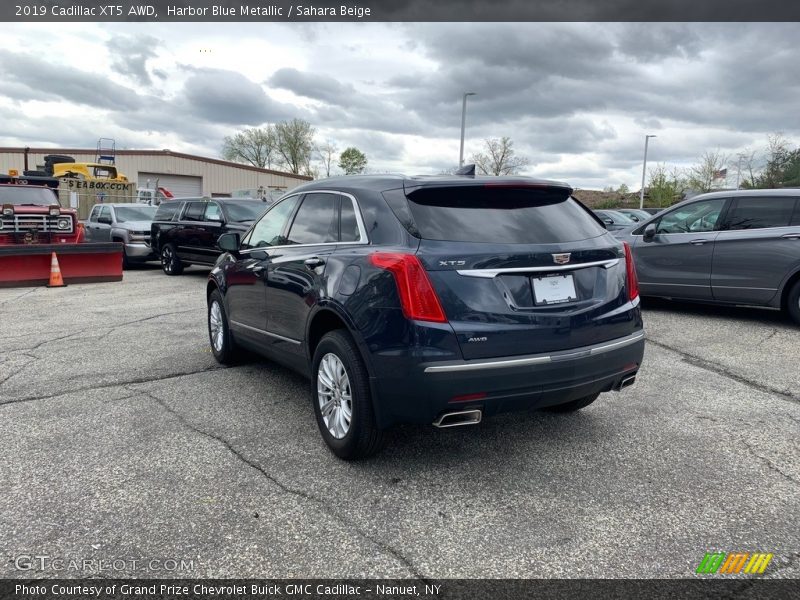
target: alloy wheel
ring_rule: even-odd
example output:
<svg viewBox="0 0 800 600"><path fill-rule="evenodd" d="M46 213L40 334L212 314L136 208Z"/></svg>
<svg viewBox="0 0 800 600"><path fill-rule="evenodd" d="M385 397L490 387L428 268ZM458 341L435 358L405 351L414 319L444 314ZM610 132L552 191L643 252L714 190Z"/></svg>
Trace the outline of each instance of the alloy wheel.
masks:
<svg viewBox="0 0 800 600"><path fill-rule="evenodd" d="M341 439L346 436L350 428L352 417L352 393L349 379L343 363L334 353L327 353L320 362L317 375L317 387L319 407L324 424L332 436L337 439Z"/></svg>
<svg viewBox="0 0 800 600"><path fill-rule="evenodd" d="M224 344L224 329L222 319L222 313L220 305L217 301L213 301L209 311L209 328L211 341L214 348L217 352L221 352Z"/></svg>
<svg viewBox="0 0 800 600"><path fill-rule="evenodd" d="M162 250L161 263L162 261L162 266L166 272L171 273L173 266L173 254L171 248L166 247Z"/></svg>

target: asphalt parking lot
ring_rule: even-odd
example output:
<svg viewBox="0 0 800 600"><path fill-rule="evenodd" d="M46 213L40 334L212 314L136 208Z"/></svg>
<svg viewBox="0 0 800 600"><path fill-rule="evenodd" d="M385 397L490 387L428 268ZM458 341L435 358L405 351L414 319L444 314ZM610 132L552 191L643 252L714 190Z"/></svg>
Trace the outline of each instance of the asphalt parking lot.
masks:
<svg viewBox="0 0 800 600"><path fill-rule="evenodd" d="M207 346L204 289L206 270L191 268L181 277L166 278L155 266L126 272L122 283L0 290L0 538L4 555L0 577L80 576L92 573L25 567L18 557L32 555L69 560L126 560L125 566L105 573L115 576L268 577L605 577L688 577L707 551L759 551L775 553L764 577L800 577L800 406L799 329L778 313L651 301L644 304L648 347L636 386L605 396L586 410L567 416L535 412L499 416L477 426L438 431L432 427L404 427L394 431L385 452L367 461L347 464L331 456L318 433L304 379L278 366L256 360L230 369L217 366ZM184 571L165 561L188 561Z"/></svg>

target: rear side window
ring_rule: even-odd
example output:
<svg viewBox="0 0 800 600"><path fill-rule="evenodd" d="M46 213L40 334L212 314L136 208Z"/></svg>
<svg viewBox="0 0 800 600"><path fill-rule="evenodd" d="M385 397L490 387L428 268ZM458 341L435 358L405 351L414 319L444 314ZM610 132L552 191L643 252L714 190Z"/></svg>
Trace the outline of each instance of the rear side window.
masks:
<svg viewBox="0 0 800 600"><path fill-rule="evenodd" d="M182 220L187 221L203 221L206 206L206 202L189 202L182 217Z"/></svg>
<svg viewBox="0 0 800 600"><path fill-rule="evenodd" d="M515 189L484 187L456 187L452 188L424 188L409 195L408 204L420 238L432 240L521 244L563 243L591 238L605 234L606 230L574 200L562 193L533 189Z"/></svg>
<svg viewBox="0 0 800 600"><path fill-rule="evenodd" d="M205 212L205 220L208 221L218 222L222 221L222 216L220 206L214 202L210 202L207 206Z"/></svg>
<svg viewBox="0 0 800 600"><path fill-rule="evenodd" d="M336 243L338 239L337 204L338 196L334 194L325 194L313 193L306 195L296 215L288 236L288 244L297 244Z"/></svg>
<svg viewBox="0 0 800 600"><path fill-rule="evenodd" d="M757 197L749 198L745 197L735 199L726 219L725 229L732 230L757 229L789 226L794 209L796 199L792 197Z"/></svg>
<svg viewBox="0 0 800 600"><path fill-rule="evenodd" d="M791 224L792 226L796 226L800 225L800 198L796 198L796 203Z"/></svg>
<svg viewBox="0 0 800 600"><path fill-rule="evenodd" d="M353 203L350 198L342 196L341 201L340 226L340 242L356 242L361 241L361 238Z"/></svg>
<svg viewBox="0 0 800 600"><path fill-rule="evenodd" d="M168 221L172 220L179 210L182 204L181 202L163 202L158 208L154 220L159 221Z"/></svg>

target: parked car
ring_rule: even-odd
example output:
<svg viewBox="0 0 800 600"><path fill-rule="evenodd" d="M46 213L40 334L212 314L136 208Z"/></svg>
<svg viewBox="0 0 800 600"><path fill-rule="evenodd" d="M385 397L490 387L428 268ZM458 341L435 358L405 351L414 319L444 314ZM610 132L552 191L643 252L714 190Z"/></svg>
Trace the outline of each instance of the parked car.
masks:
<svg viewBox="0 0 800 600"><path fill-rule="evenodd" d="M92 207L89 217L85 224L87 242L118 242L123 244L123 268L128 268L134 263L139 263L158 259L150 244L150 227L156 211L155 207L138 204L124 203L111 203L107 204L97 204Z"/></svg>
<svg viewBox="0 0 800 600"><path fill-rule="evenodd" d="M386 428L402 421L448 427L478 423L486 415L515 409L549 407L561 412L578 410L594 402L601 393L632 385L643 358L644 339L635 272L629 249L603 229L590 211L573 199L568 184L520 177L482 177L448 176L424 178L375 175L327 179L303 185L276 202L247 232L222 234L218 242L224 253L209 275L207 288L209 337L212 353L220 363L234 362L241 347L253 350L310 377L313 408L322 437L335 455L349 460L378 451Z"/></svg>
<svg viewBox="0 0 800 600"><path fill-rule="evenodd" d="M640 281L641 295L730 304L741 304L784 309L800 324L800 189L781 189L777 190L746 190L717 192L699 195L678 204L641 223L614 234L632 246Z"/></svg>
<svg viewBox="0 0 800 600"><path fill-rule="evenodd" d="M640 222L650 218L652 214L643 209L631 209L621 208L616 211L626 216L630 219L635 222Z"/></svg>
<svg viewBox="0 0 800 600"><path fill-rule="evenodd" d="M217 243L218 238L225 233L234 232L243 234L258 217L266 210L267 206L258 200L220 198L178 198L163 200L158 207L151 228L152 247L160 258L163 271L168 275L180 275L185 267L194 264L212 266L222 252Z"/></svg>
<svg viewBox="0 0 800 600"><path fill-rule="evenodd" d="M595 210L594 213L603 223L609 231L614 231L623 229L635 223L631 218L615 210Z"/></svg>

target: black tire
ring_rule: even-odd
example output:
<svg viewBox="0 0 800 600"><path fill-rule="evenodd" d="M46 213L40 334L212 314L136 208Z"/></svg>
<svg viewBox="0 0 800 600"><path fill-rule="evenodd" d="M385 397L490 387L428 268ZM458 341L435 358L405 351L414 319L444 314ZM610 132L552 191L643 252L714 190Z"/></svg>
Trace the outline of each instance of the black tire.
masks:
<svg viewBox="0 0 800 600"><path fill-rule="evenodd" d="M336 330L328 333L323 337L316 349L312 363L311 397L316 419L322 436L331 451L340 458L347 460L353 460L370 456L381 450L384 444L384 432L376 426L369 384L369 377L367 369L352 337L345 330ZM332 355L341 363L346 373L346 384L350 397L350 421L345 433L340 437L335 437L324 420L320 404L320 398L326 396L320 391L320 365L328 355ZM339 406L347 407L347 402L340 397Z"/></svg>
<svg viewBox="0 0 800 600"><path fill-rule="evenodd" d="M213 290L208 299L207 316L207 321L210 345L213 356L219 363L229 365L237 363L241 357L241 351L230 332L222 296L218 290ZM219 309L216 317L218 329L212 321L212 315L214 315L216 309Z"/></svg>
<svg viewBox="0 0 800 600"><path fill-rule="evenodd" d="M168 243L162 247L160 254L162 269L164 273L171 276L175 276L179 275L183 272L184 266L177 254L177 250L174 244Z"/></svg>
<svg viewBox="0 0 800 600"><path fill-rule="evenodd" d="M787 297L787 311L792 319L800 326L800 279L794 283L792 288L791 288Z"/></svg>
<svg viewBox="0 0 800 600"><path fill-rule="evenodd" d="M562 413L573 412L584 408L590 405L599 397L600 393L597 393L565 403L547 407L547 410L558 413Z"/></svg>

